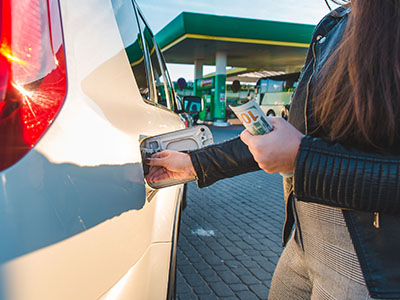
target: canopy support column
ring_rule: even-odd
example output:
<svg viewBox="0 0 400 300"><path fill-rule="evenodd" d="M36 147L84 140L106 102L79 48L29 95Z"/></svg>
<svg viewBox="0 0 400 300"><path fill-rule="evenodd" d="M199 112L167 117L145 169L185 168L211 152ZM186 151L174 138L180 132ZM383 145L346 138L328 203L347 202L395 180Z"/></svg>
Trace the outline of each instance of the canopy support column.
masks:
<svg viewBox="0 0 400 300"><path fill-rule="evenodd" d="M215 83L214 106L214 125L218 126L225 126L228 124L225 122L226 100L226 77L227 57L227 53L222 51L216 51L216 70Z"/></svg>
<svg viewBox="0 0 400 300"><path fill-rule="evenodd" d="M203 77L203 65L204 63L202 59L195 59L194 64L194 80L199 79Z"/></svg>

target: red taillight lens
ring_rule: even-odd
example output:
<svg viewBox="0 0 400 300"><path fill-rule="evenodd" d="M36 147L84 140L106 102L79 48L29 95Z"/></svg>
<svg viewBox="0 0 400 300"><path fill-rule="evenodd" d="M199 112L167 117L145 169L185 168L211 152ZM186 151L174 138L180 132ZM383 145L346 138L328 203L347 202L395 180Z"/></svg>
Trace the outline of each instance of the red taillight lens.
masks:
<svg viewBox="0 0 400 300"><path fill-rule="evenodd" d="M58 0L0 0L0 127L0 170L7 168L16 162L31 149L51 124L64 101L66 93L66 77L64 49Z"/></svg>

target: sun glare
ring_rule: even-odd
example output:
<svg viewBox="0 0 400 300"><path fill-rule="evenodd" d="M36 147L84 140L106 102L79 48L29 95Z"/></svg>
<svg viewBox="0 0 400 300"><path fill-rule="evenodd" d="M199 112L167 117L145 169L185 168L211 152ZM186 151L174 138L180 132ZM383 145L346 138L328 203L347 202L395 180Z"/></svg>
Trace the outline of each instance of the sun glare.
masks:
<svg viewBox="0 0 400 300"><path fill-rule="evenodd" d="M36 115L31 105L31 100L30 100L33 94L32 92L28 91L23 87L17 83L12 83L12 84L16 90L18 90L23 97L23 104L26 104L29 108L29 109L34 117L36 117Z"/></svg>
<svg viewBox="0 0 400 300"><path fill-rule="evenodd" d="M5 57L10 61L15 62L22 65L26 65L28 63L14 55L13 54L9 46L3 43L0 48L0 54L1 54Z"/></svg>
<svg viewBox="0 0 400 300"><path fill-rule="evenodd" d="M20 93L24 98L24 99L32 96L32 92L27 90L19 84L14 82L13 84L12 82L13 87L20 92Z"/></svg>

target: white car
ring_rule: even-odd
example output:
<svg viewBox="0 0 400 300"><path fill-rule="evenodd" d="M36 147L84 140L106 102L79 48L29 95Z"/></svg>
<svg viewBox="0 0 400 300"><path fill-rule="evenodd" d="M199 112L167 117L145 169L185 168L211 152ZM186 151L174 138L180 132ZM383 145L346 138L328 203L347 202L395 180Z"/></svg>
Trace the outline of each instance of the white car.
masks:
<svg viewBox="0 0 400 300"><path fill-rule="evenodd" d="M177 112L180 104L176 99L163 59L152 34L134 0L2 0L1 4L0 93L0 299L42 300L139 299L174 299L175 257L179 218L183 189L183 184L154 190L145 183L140 144L142 138L185 128Z"/></svg>

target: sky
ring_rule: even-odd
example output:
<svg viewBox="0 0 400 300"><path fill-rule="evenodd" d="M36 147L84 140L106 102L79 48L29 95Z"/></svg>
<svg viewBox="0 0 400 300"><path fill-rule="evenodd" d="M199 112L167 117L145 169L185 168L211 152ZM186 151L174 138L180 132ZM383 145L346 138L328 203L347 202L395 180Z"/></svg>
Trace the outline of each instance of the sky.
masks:
<svg viewBox="0 0 400 300"><path fill-rule="evenodd" d="M220 15L279 21L310 24L317 24L321 18L329 12L324 0L136 0L144 14L154 33L159 31L183 11ZM177 80L179 77L183 77L187 80L193 80L194 67L190 65L185 65L167 64L173 81ZM210 66L205 66L203 73L206 74L212 72L216 69Z"/></svg>

